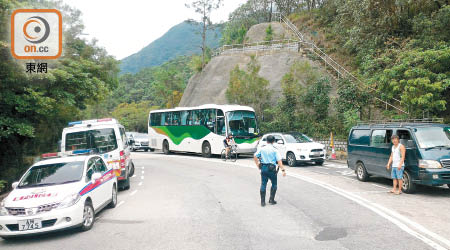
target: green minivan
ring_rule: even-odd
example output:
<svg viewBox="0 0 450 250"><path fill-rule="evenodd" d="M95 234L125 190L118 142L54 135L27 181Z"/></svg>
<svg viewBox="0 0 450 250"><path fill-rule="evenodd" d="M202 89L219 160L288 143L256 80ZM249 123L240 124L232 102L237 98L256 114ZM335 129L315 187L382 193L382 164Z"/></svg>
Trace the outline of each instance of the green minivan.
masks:
<svg viewBox="0 0 450 250"><path fill-rule="evenodd" d="M352 128L349 134L348 141L348 167L355 171L358 180L366 182L371 175L391 178L390 170L385 169L390 156L392 146L391 137L394 133L400 137L400 143L406 147L405 170L403 178L403 192L408 193L414 192L417 184L433 186L438 186L447 185L450 189L450 125L435 123L422 123L418 122L412 123L393 122L393 123L360 124Z"/></svg>

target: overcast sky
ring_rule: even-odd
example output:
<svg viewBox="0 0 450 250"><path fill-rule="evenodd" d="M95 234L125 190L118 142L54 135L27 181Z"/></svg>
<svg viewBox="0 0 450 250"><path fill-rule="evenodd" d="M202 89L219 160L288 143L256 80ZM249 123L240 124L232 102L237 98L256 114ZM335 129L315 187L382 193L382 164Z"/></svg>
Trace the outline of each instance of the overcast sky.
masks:
<svg viewBox="0 0 450 250"><path fill-rule="evenodd" d="M192 18L199 19L199 15L192 10L185 7L185 3L189 3L193 0L128 0L124 1L106 0L63 0L63 2L78 9L83 13L82 18L85 25L85 32L88 38L97 38L100 46L105 47L109 54L114 55L117 59L121 59L132 54L137 52L150 43L161 36L173 26L187 19ZM223 5L220 9L213 11L211 18L213 22L226 21L230 12L234 10L241 4L245 3L247 0L224 0Z"/></svg>

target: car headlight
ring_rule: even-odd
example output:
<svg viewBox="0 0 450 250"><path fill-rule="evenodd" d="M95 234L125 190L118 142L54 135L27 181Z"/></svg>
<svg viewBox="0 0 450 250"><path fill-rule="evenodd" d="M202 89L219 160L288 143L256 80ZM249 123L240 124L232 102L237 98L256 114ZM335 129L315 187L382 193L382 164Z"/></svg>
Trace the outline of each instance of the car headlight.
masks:
<svg viewBox="0 0 450 250"><path fill-rule="evenodd" d="M7 216L8 214L8 212L5 206L5 204L3 200L1 203L0 201L0 216Z"/></svg>
<svg viewBox="0 0 450 250"><path fill-rule="evenodd" d="M433 169L442 168L442 166L438 161L432 160L419 160L419 167L422 168L429 169Z"/></svg>
<svg viewBox="0 0 450 250"><path fill-rule="evenodd" d="M74 205L80 200L81 196L80 197L79 193L75 193L75 194L70 195L63 199L58 207L59 208L66 208Z"/></svg>

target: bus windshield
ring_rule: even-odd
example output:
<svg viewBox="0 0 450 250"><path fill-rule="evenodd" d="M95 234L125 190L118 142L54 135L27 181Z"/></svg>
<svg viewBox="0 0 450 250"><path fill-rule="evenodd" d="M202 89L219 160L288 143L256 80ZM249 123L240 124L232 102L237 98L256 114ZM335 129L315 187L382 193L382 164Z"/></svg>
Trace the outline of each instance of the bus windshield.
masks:
<svg viewBox="0 0 450 250"><path fill-rule="evenodd" d="M255 113L251 111L232 111L226 113L229 127L229 131L234 135L232 136L241 137L253 137L258 135L258 129L256 120Z"/></svg>
<svg viewBox="0 0 450 250"><path fill-rule="evenodd" d="M442 147L446 148L450 148L450 127L428 127L424 128L418 128L415 132L416 137L420 148L438 148Z"/></svg>

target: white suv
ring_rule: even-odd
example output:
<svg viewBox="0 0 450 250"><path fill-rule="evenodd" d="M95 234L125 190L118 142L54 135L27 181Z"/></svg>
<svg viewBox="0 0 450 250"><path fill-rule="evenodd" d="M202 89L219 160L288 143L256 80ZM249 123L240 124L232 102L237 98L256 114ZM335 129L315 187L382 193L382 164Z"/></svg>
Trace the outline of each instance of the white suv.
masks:
<svg viewBox="0 0 450 250"><path fill-rule="evenodd" d="M130 178L134 173L134 165L131 158L130 149L125 130L125 128L114 119L110 118L104 118L106 119L89 120L70 122L68 127L64 128L62 135L61 152L64 156L66 154L70 155L74 151L84 150L91 151L102 156L106 161L116 172L119 183L119 188L126 189L130 189Z"/></svg>
<svg viewBox="0 0 450 250"><path fill-rule="evenodd" d="M112 169L107 166L101 156L94 155L86 156L73 156L43 160L31 166L18 182L13 183L13 190L0 204L0 237L7 239L9 237L47 232L74 227L79 227L84 231L91 229L95 221L95 214L108 205L112 208L117 205L117 178Z"/></svg>
<svg viewBox="0 0 450 250"><path fill-rule="evenodd" d="M268 133L263 136L258 145L258 149L263 146L267 145L267 136L271 135L275 137L274 147L277 148L282 156L282 159L287 162L289 166L293 167L299 162L312 162L322 166L326 158L326 154L325 145L315 142L307 136L301 133Z"/></svg>

